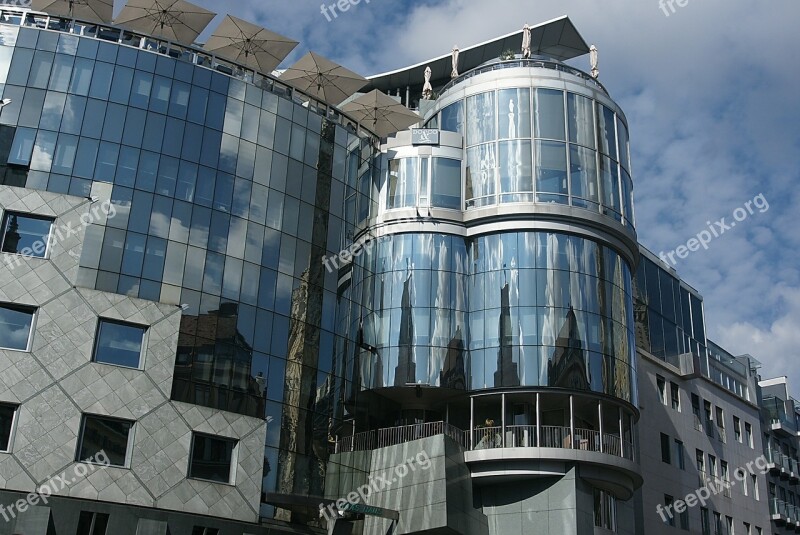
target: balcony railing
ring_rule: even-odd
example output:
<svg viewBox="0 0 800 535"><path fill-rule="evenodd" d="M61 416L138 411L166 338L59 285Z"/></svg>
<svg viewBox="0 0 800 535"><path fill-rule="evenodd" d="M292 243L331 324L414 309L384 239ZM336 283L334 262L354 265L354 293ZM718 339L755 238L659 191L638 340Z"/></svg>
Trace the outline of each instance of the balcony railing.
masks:
<svg viewBox="0 0 800 535"><path fill-rule="evenodd" d="M505 441L503 437L503 430L501 426L481 427L466 432L444 422L432 422L374 430L340 438L336 443L335 449L336 453L372 450L376 449L443 434L448 436L468 450L480 450L501 448L537 447L571 449L577 449L601 453L632 460L634 459L634 448L632 443L616 435L585 429L575 428L572 435L569 427L557 426L539 426L531 425L514 425L505 427Z"/></svg>

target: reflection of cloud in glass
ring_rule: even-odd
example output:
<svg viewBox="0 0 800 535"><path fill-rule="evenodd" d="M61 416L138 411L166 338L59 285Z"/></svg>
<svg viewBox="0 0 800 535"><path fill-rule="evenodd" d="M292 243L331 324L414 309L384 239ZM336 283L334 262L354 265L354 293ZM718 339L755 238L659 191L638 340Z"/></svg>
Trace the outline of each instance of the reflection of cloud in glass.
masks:
<svg viewBox="0 0 800 535"><path fill-rule="evenodd" d="M12 349L26 349L30 331L29 327L24 326L12 325L2 322L0 324L0 347Z"/></svg>

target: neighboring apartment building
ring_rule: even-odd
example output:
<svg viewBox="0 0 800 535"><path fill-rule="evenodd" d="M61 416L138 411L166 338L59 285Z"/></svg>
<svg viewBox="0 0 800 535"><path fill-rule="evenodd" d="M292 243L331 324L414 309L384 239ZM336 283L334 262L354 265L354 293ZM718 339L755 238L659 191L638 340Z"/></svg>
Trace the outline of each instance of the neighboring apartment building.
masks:
<svg viewBox="0 0 800 535"><path fill-rule="evenodd" d="M761 535L771 532L767 508L767 487L762 463L754 464L762 454L760 411L758 404L758 362L748 355L735 357L705 338L702 297L649 251L642 249L642 258L634 280L640 404L639 444L642 475L645 483L637 494L640 504L639 532L658 535L685 532L706 535ZM684 506L682 502L703 487L708 493L700 492L701 502Z"/></svg>
<svg viewBox="0 0 800 535"><path fill-rule="evenodd" d="M800 410L795 399L789 395L789 389L786 376L760 382L762 398L761 406L763 438L763 451L769 463L769 471L767 477L769 511L774 534L782 534L800 530L800 463L798 463L798 436L800 432Z"/></svg>

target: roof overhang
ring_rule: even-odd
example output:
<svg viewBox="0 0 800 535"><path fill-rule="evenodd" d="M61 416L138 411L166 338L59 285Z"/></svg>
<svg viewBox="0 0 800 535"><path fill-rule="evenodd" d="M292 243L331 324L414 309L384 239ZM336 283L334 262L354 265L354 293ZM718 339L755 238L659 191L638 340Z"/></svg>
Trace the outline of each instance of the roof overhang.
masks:
<svg viewBox="0 0 800 535"><path fill-rule="evenodd" d="M567 15L531 27L531 54L547 56L557 60L564 61L589 53L589 47ZM385 91L408 87L423 85L425 68L429 66L432 72L431 82L434 87L439 87L449 82L452 69L452 52L439 57L397 70L367 77L370 82L362 91L377 89ZM459 61L459 73L465 73L492 59L497 59L505 50L521 51L523 30L521 29L500 37L460 50Z"/></svg>

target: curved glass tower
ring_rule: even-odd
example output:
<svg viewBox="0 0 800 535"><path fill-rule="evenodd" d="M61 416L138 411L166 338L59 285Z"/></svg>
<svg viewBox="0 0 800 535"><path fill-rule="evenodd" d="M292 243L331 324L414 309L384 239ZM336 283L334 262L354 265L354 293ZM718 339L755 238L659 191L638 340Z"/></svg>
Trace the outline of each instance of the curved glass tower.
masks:
<svg viewBox="0 0 800 535"><path fill-rule="evenodd" d="M526 532L500 529L496 515L509 514L507 505L521 502L543 496L559 485L572 485L575 511L562 514L549 507L551 532L566 533L616 524L617 500L627 501L642 482L634 455L635 423L638 419L632 278L638 259L633 209L627 122L622 111L594 78L547 55L486 62L445 84L435 101L420 101L426 129L401 133L383 144L380 178L361 185L362 201L350 212L358 254L340 272L340 294L348 298L339 320L359 343L342 354L350 381L346 397L349 414L341 433L340 452L392 448L407 440L444 433L461 443L475 503L487 518L486 534ZM377 86L402 76L393 73L372 81ZM632 506L626 503L619 514L632 521ZM581 527L583 510L597 523ZM513 517L524 527L528 519Z"/></svg>

